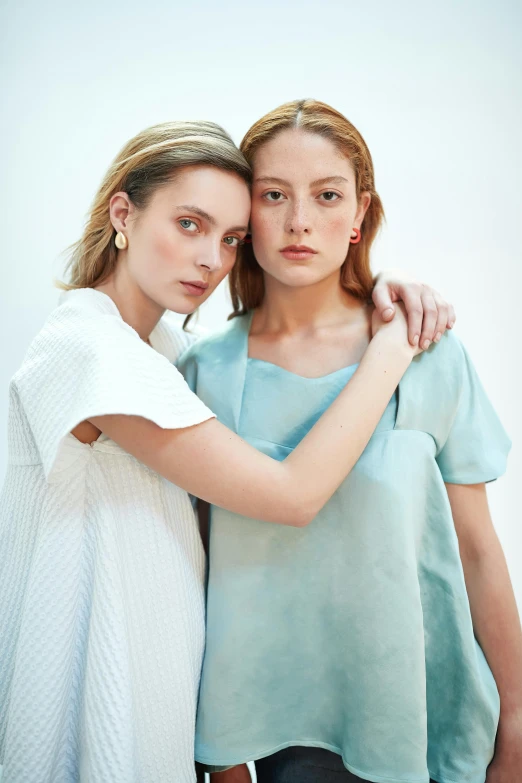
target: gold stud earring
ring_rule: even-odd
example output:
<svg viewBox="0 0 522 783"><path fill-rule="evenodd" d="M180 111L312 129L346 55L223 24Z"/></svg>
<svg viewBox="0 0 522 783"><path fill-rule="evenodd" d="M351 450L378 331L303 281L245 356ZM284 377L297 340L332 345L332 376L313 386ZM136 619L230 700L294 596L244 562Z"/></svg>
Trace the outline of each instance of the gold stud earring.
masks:
<svg viewBox="0 0 522 783"><path fill-rule="evenodd" d="M126 236L120 231L116 233L115 240L115 245L118 249L123 250L127 248L128 246L128 241Z"/></svg>

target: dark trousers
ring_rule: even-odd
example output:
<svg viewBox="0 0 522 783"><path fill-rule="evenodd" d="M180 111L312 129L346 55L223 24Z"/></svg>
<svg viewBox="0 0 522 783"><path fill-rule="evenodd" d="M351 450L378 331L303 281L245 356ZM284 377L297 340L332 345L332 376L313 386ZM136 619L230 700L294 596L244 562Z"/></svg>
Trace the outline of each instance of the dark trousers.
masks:
<svg viewBox="0 0 522 783"><path fill-rule="evenodd" d="M295 746L285 749L265 758L255 761L257 783L369 783L345 769L342 759L338 754L320 748Z"/></svg>

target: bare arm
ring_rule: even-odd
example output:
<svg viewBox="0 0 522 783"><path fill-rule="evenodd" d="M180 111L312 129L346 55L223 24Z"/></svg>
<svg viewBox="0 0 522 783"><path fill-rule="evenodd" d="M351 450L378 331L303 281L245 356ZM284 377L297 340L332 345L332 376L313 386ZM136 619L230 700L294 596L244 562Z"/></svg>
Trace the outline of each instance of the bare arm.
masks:
<svg viewBox="0 0 522 783"><path fill-rule="evenodd" d="M500 695L501 710L495 757L488 773L488 781L512 781L522 779L522 635L519 617L504 555L490 517L485 484L467 486L446 484L459 542L459 546L475 633L493 673Z"/></svg>
<svg viewBox="0 0 522 783"><path fill-rule="evenodd" d="M153 470L197 497L240 514L271 522L300 526L308 524L332 495L360 457L402 376L411 362L415 350L408 344L404 315L383 326L372 340L358 368L347 386L297 447L282 463L259 452L215 419L187 428L176 430L162 429L150 421L139 417L111 415L92 418L91 423Z"/></svg>

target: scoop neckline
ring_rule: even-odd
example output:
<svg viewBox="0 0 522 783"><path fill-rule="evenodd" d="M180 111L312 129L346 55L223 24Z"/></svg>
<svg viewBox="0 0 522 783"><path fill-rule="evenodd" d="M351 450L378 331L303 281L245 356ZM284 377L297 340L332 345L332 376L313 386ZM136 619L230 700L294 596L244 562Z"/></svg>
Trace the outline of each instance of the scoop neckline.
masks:
<svg viewBox="0 0 522 783"><path fill-rule="evenodd" d="M350 365L348 365L330 373L322 376L312 377L303 376L293 372L275 363L249 356L249 341L250 331L254 314L254 310L250 310L246 315L247 316L246 331L246 340L247 362L257 362L274 368L293 377L307 381L315 381L317 382L329 379L348 370L356 369L359 365L360 361Z"/></svg>
<svg viewBox="0 0 522 783"><path fill-rule="evenodd" d="M272 367L278 370L301 380L310 381L322 381L333 378L335 376L350 370L355 369L359 366L360 362L355 363L341 368L325 375L313 377L303 376L293 372L275 363L253 357L247 357L247 362L253 363L254 362Z"/></svg>

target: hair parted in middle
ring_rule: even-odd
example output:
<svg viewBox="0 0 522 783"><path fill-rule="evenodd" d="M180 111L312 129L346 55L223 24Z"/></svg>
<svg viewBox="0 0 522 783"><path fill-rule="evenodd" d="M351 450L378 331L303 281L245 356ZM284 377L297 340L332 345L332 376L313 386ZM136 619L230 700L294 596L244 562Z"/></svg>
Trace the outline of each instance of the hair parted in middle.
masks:
<svg viewBox="0 0 522 783"><path fill-rule="evenodd" d="M255 161L255 155L262 146L273 139L282 131L295 128L320 135L332 141L336 148L349 160L354 172L357 200L364 191L371 195L371 201L361 227L361 239L359 243L350 245L349 255L341 268L341 283L344 289L352 295L363 300L369 300L375 282L370 267L370 249L384 218L384 212L380 198L375 189L373 162L369 149L359 131L339 112L328 105L313 99L305 99L286 103L265 115L248 130L240 145L240 150L253 168ZM246 243L238 248L237 260L228 277L233 308L230 318L244 314L261 305L265 293L263 272L255 257L252 244Z"/></svg>

